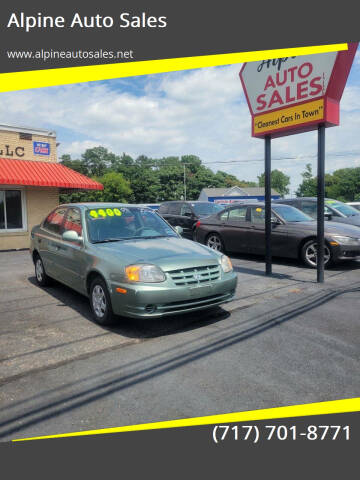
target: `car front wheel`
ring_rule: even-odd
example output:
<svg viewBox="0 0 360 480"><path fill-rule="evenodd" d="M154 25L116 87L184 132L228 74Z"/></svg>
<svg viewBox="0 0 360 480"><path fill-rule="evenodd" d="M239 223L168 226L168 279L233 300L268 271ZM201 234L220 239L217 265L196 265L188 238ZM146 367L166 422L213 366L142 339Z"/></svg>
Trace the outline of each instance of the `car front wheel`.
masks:
<svg viewBox="0 0 360 480"><path fill-rule="evenodd" d="M112 310L111 301L109 293L106 285L104 281L101 277L96 277L92 282L90 288L90 303L93 316L96 322L101 325L108 325L112 323L115 317Z"/></svg>
<svg viewBox="0 0 360 480"><path fill-rule="evenodd" d="M213 249L220 252L224 252L224 247L223 242L220 236L216 233L210 233L206 239L206 245L212 249Z"/></svg>
<svg viewBox="0 0 360 480"><path fill-rule="evenodd" d="M301 252L301 256L303 261L308 267L313 268L317 267L317 240L311 240L306 242L302 248ZM325 243L324 248L324 266L329 266L332 261L332 253L329 247Z"/></svg>
<svg viewBox="0 0 360 480"><path fill-rule="evenodd" d="M46 273L45 270L41 257L38 255L36 255L34 265L35 263L35 274L37 283L41 286L44 287L50 284L51 280Z"/></svg>

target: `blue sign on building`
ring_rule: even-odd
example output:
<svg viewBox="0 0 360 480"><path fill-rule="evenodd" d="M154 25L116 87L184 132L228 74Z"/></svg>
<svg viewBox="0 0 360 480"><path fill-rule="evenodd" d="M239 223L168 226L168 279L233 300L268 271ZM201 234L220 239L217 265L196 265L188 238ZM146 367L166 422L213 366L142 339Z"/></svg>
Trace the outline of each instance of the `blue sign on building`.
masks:
<svg viewBox="0 0 360 480"><path fill-rule="evenodd" d="M50 154L50 145L49 143L33 141L33 151L34 155L44 155L49 156Z"/></svg>

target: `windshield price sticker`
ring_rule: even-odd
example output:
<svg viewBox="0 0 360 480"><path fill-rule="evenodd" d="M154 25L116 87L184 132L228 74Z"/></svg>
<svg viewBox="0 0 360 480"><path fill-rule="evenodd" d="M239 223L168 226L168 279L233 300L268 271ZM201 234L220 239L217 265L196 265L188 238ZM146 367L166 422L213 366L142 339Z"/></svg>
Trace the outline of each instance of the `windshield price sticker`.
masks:
<svg viewBox="0 0 360 480"><path fill-rule="evenodd" d="M104 209L92 210L89 212L90 217L94 218L104 218L108 216L110 217L117 216L121 216L122 214L122 210L121 212L118 208L110 209L112 208L108 208Z"/></svg>
<svg viewBox="0 0 360 480"><path fill-rule="evenodd" d="M247 441L254 444L260 441L294 441L298 440L313 441L321 441L328 440L332 441L339 440L350 440L350 425L310 425L306 426L288 425L266 425L260 424L258 425L216 425L212 430L212 436L214 443L218 444L226 440L231 441Z"/></svg>

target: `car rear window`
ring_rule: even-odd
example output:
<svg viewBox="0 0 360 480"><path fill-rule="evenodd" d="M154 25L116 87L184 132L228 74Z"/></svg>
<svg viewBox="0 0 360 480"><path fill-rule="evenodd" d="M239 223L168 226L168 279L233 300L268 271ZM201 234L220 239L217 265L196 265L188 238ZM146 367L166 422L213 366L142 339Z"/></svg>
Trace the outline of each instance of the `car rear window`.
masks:
<svg viewBox="0 0 360 480"><path fill-rule="evenodd" d="M195 203L191 204L197 216L198 215L207 215L209 216L215 214L224 209L224 207L214 203L207 203L203 202L205 203Z"/></svg>
<svg viewBox="0 0 360 480"><path fill-rule="evenodd" d="M158 211L160 214L164 214L168 213L169 208L169 204L165 204L167 203L160 205L160 206L158 210Z"/></svg>

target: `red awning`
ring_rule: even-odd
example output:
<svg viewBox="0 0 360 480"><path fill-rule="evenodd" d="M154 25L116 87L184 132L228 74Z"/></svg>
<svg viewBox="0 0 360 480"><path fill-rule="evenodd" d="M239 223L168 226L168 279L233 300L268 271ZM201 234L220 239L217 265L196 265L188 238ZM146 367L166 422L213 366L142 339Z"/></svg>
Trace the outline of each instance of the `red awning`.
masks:
<svg viewBox="0 0 360 480"><path fill-rule="evenodd" d="M76 189L103 190L103 185L59 163L37 161L17 160L0 158L0 185L16 185L33 186L54 187Z"/></svg>

